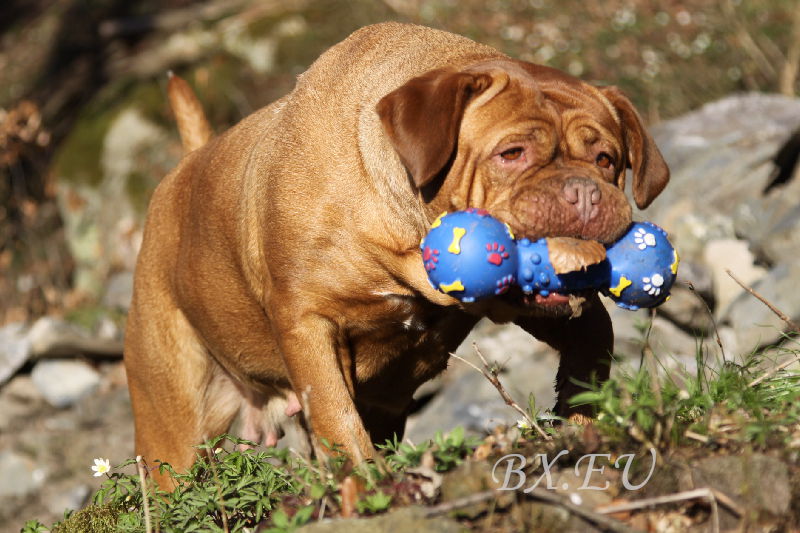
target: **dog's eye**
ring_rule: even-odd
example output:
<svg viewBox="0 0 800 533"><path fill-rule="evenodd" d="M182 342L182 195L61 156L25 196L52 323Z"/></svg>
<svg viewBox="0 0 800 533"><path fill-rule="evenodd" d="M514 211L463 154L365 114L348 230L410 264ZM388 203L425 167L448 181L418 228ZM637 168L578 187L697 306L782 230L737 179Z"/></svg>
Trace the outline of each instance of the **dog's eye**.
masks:
<svg viewBox="0 0 800 533"><path fill-rule="evenodd" d="M604 168L611 168L614 164L613 158L608 154L603 152L598 155L596 159L596 163L599 167Z"/></svg>
<svg viewBox="0 0 800 533"><path fill-rule="evenodd" d="M501 158L505 161L513 161L517 160L522 156L524 151L522 147L516 147L504 151L500 153Z"/></svg>

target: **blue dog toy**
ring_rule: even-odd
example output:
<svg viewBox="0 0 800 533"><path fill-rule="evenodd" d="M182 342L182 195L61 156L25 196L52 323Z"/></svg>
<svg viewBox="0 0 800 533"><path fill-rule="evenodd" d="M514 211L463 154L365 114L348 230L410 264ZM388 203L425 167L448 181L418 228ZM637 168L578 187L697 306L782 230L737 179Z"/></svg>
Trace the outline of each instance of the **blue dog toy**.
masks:
<svg viewBox="0 0 800 533"><path fill-rule="evenodd" d="M440 216L433 224L430 231L420 244L424 266L433 287L466 303L505 293L513 284L519 284L525 294L538 294L545 298L552 293L567 293L590 289L600 289L621 307L632 310L658 306L666 300L676 277L679 259L664 230L649 222L635 222L621 239L605 249L605 259L601 254L595 263L568 272L555 268L552 262L551 242L547 239L515 241L509 227L491 216L485 210L469 209Z"/></svg>

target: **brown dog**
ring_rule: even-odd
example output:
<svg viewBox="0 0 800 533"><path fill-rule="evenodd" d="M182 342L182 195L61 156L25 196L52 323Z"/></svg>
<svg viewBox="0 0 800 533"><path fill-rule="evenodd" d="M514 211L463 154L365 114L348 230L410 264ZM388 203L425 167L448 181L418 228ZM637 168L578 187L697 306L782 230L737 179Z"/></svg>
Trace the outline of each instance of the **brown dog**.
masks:
<svg viewBox="0 0 800 533"><path fill-rule="evenodd" d="M304 398L303 415L316 436L340 444L357 459L374 454L372 443L401 434L415 388L446 369L448 357L482 316L515 323L561 352L556 411L568 413L567 400L580 389L569 380L606 379L613 337L610 319L596 295L588 295L578 318L565 295L526 298L519 292L467 306L430 288L417 246L437 214L469 207L484 208L510 225L517 237L565 236L610 243L631 223L631 208L623 193L626 166L632 168L634 200L645 208L668 182L668 169L628 99L613 87L596 88L553 69L515 60L465 38L418 26L389 23L363 28L323 54L299 80L294 91L188 155L158 187L151 201L128 324L125 357L135 417L137 453L186 469L194 458L193 444L225 431L240 412L244 437L273 444L282 418L300 411L297 397Z"/></svg>

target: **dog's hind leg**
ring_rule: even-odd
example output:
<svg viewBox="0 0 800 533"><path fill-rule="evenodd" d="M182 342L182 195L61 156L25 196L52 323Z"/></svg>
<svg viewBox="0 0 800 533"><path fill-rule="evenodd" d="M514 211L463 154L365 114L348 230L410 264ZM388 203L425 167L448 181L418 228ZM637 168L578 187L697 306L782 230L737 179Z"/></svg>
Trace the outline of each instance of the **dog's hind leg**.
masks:
<svg viewBox="0 0 800 533"><path fill-rule="evenodd" d="M231 379L207 353L196 333L179 310L143 304L135 302L129 314L125 361L132 404L135 415L135 453L144 457L155 479L164 490L174 489L174 482L168 474L158 473L156 461L168 462L177 472L186 472L193 463L198 452L194 446L227 430L239 409L241 397Z"/></svg>

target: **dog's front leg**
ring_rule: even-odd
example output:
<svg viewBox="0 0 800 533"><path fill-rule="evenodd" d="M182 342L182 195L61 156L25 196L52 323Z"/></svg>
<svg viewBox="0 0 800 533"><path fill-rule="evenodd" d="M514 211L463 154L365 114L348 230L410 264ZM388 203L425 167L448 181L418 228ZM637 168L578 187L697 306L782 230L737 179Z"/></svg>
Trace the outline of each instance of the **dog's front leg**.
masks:
<svg viewBox="0 0 800 533"><path fill-rule="evenodd" d="M575 318L557 318L525 317L517 319L516 323L539 340L545 342L560 352L561 357L556 379L557 400L554 410L557 415L567 417L574 414L591 415L591 409L587 406L569 406L570 397L586 390L585 387L575 382L590 383L594 381L600 383L608 379L614 342L612 324L608 313L602 304L598 296L594 295L583 305L582 314Z"/></svg>
<svg viewBox="0 0 800 533"><path fill-rule="evenodd" d="M336 346L337 333L336 325L326 318L315 314L307 313L299 316L291 314L279 318L278 327L281 352L293 388L301 402L307 420L316 439L326 439L329 443L342 445L346 453L356 462L374 455L374 449L357 409L344 375L350 368L344 368L339 355L341 347Z"/></svg>

